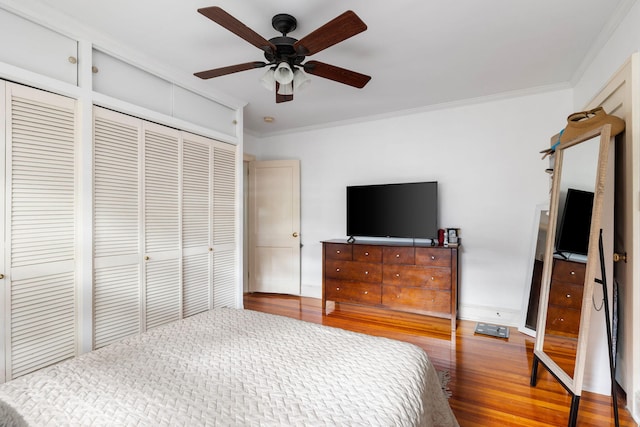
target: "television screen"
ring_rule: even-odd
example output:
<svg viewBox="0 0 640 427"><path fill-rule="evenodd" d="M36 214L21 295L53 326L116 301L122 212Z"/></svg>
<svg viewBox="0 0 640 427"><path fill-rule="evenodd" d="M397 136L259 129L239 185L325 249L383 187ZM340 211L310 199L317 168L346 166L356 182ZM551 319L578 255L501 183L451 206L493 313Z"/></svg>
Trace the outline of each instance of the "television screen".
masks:
<svg viewBox="0 0 640 427"><path fill-rule="evenodd" d="M417 238L425 238L432 239L437 237L437 182L421 182L417 183L388 184L376 185L354 186L347 187L347 236Z"/></svg>
<svg viewBox="0 0 640 427"><path fill-rule="evenodd" d="M563 252L586 255L588 250L594 193L586 191L569 188L567 192L563 210L557 233L556 248L556 252Z"/></svg>

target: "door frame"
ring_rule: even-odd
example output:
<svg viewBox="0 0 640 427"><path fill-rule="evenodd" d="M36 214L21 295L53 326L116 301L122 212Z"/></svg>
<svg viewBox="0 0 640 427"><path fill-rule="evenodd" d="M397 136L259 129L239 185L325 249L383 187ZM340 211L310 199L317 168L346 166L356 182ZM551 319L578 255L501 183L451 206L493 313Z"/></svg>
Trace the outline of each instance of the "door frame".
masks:
<svg viewBox="0 0 640 427"><path fill-rule="evenodd" d="M243 155L243 219L243 240L242 245L243 249L242 258L242 264L243 268L242 285L243 294L249 293L249 261L250 257L249 234L250 233L249 226L249 163L256 160L256 156L245 153Z"/></svg>

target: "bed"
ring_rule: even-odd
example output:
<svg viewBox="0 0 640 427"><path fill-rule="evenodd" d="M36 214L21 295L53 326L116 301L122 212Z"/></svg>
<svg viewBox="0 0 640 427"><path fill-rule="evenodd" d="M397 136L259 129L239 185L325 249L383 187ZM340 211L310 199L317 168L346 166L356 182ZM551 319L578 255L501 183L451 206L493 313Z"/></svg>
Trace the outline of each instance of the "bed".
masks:
<svg viewBox="0 0 640 427"><path fill-rule="evenodd" d="M215 309L149 331L0 385L0 421L0 425L59 426L167 426L306 425L457 426L435 370L423 349L408 343L361 334L275 315L240 309Z"/></svg>

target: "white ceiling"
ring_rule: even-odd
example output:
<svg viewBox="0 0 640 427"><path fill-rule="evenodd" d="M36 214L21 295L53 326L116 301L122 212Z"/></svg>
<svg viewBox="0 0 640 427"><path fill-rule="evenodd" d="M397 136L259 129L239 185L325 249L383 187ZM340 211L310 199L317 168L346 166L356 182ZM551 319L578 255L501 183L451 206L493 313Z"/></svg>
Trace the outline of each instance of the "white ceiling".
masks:
<svg viewBox="0 0 640 427"><path fill-rule="evenodd" d="M110 46L122 46L146 63L161 64L168 73L187 85L247 103L244 117L245 131L258 136L389 114L481 97L570 85L580 74L593 49L602 45L611 31L635 0L398 0L392 1L358 0L69 0L21 0L35 11L48 12L44 20L68 15L92 33L92 41ZM193 76L193 72L264 59L260 50L196 12L197 8L218 5L267 39L279 35L271 26L271 17L278 13L289 13L298 19L298 28L288 36L299 39L348 9L354 10L369 27L366 31L308 58L317 60L370 75L372 79L364 89L358 89L314 76L311 83L290 102L275 104L274 93L264 89L258 81L265 69L256 69L203 81ZM263 116L274 116L274 123L264 123Z"/></svg>

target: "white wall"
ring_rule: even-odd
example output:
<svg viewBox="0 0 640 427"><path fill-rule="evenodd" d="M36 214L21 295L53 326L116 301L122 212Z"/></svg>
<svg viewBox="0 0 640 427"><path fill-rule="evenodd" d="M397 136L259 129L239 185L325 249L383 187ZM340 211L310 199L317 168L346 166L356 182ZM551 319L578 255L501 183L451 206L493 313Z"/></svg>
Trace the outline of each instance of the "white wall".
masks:
<svg viewBox="0 0 640 427"><path fill-rule="evenodd" d="M634 52L640 51L640 2L636 2L604 46L595 56L584 72L579 78L574 88L574 110L579 111L603 88L606 83Z"/></svg>
<svg viewBox="0 0 640 427"><path fill-rule="evenodd" d="M349 185L437 180L439 184L439 228L460 227L462 242L459 267L460 289L460 318L493 321L511 325L518 325L532 238L531 234L535 205L548 199L549 177L543 170L549 165L541 159L540 150L548 147L550 137L563 128L565 119L572 109L572 91L567 89L422 112L390 118L263 138L245 136L245 150L261 159L301 159L302 263L302 291L305 296L321 296L321 239L345 238L345 187Z"/></svg>

